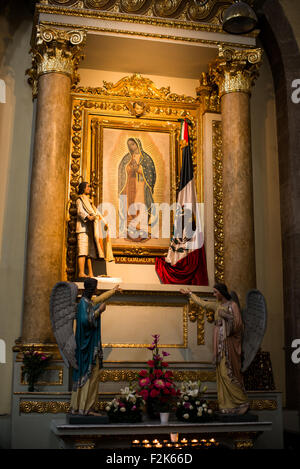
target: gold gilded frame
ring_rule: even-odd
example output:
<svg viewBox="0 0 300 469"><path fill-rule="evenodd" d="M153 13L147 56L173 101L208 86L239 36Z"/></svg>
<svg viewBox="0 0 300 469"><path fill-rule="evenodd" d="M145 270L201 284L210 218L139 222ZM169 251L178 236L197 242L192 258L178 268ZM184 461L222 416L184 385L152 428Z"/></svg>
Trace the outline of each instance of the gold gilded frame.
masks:
<svg viewBox="0 0 300 469"><path fill-rule="evenodd" d="M171 303L167 304L162 302L148 302L144 301L140 302L130 301L124 301L120 302L114 301L109 301L106 303L110 305L127 306L143 306L160 307L169 308L182 307L182 324L183 322L182 339L183 339L181 344L159 344L159 348L188 348L188 312L185 304L179 303ZM151 343L145 344L141 344L117 343L103 343L103 348L146 348L151 346Z"/></svg>
<svg viewBox="0 0 300 469"><path fill-rule="evenodd" d="M66 204L68 208L66 244L66 271L68 280L74 280L76 273L76 208L77 188L81 179L85 178L91 181L94 189L94 197L101 188L102 180L97 180L97 162L91 158L93 150L96 154L101 150L101 138L96 138L96 133L101 131L101 126L115 125L120 128L131 128L137 130L155 130L170 133L172 171L170 180L171 186L172 202L176 200L175 194L178 187L181 167L179 156L179 144L180 124L179 119L186 117L191 121L190 139L196 178L196 184L199 202L203 201L203 168L201 148L202 124L200 105L198 100L193 97L171 93L170 87L157 88L151 80L136 74L119 80L116 84L104 82L102 87L97 88L83 87L74 88L72 94L72 124L70 165L68 199ZM131 246L130 248L115 250L116 262L135 263L154 263L156 255L166 255L167 248L157 250ZM140 106L141 112L137 114L135 107L136 102ZM100 148L92 148L92 146L100 145Z"/></svg>
<svg viewBox="0 0 300 469"><path fill-rule="evenodd" d="M44 386L46 385L49 386L53 386L62 385L63 383L63 371L64 371L62 366L50 366L45 369L45 372L52 371L56 371L58 374L56 381L48 381L42 380L44 381L39 381L35 384L39 385ZM23 370L24 366L21 366L20 383L22 385L28 385L28 384L27 380L23 378Z"/></svg>
<svg viewBox="0 0 300 469"><path fill-rule="evenodd" d="M94 191L94 202L96 206L103 201L103 185L107 181L104 181L103 160L104 156L103 152L104 136L105 129L121 130L128 131L130 136L130 131L143 131L169 135L170 161L169 175L170 179L170 199L165 201L171 205L176 201L176 180L175 176L176 166L178 167L178 162L174 155L178 155L178 146L177 144L179 127L178 122L158 121L154 121L149 119L141 121L133 118L129 118L125 121L119 118L103 116L96 116L90 113L87 117L86 148L86 156L83 160L82 165L82 171L87 180L91 180ZM145 258L162 255L166 255L169 246L144 246L140 244L132 242L129 246L113 244L113 251L119 262L122 262L122 259L125 255L125 262L131 262L133 254ZM172 229L172 220L170 220L170 234Z"/></svg>

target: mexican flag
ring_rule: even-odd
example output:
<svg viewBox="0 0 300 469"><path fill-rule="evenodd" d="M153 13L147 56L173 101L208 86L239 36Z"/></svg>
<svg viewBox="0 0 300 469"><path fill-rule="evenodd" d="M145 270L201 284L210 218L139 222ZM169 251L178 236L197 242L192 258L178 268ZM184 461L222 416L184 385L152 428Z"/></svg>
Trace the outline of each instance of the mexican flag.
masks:
<svg viewBox="0 0 300 469"><path fill-rule="evenodd" d="M162 283L169 284L208 285L208 281L206 259L204 245L204 237L199 204L197 204L197 200L193 169L193 165L188 132L188 123L185 118L181 123L180 145L182 153L182 165L180 177L180 183L177 201L177 208L174 220L174 224L173 235L170 242L168 253L166 258L156 258L155 269Z"/></svg>

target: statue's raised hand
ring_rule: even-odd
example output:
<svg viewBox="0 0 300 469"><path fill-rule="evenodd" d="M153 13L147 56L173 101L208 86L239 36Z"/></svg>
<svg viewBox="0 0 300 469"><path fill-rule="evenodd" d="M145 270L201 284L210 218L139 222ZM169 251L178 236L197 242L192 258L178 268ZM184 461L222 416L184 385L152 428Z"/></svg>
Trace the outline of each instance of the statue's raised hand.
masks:
<svg viewBox="0 0 300 469"><path fill-rule="evenodd" d="M116 292L123 293L123 290L119 287L121 286L117 285L112 289Z"/></svg>
<svg viewBox="0 0 300 469"><path fill-rule="evenodd" d="M184 296L188 296L191 291L188 287L187 289L181 289L179 290L181 294L186 295Z"/></svg>

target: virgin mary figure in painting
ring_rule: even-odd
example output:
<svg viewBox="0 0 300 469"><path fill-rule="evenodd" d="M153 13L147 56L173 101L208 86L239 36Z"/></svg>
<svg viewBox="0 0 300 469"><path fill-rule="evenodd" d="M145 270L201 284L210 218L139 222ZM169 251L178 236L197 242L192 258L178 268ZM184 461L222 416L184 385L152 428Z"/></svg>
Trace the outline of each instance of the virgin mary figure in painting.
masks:
<svg viewBox="0 0 300 469"><path fill-rule="evenodd" d="M127 140L128 152L122 159L119 165L118 172L118 190L119 196L126 196L126 201L120 218L125 220L125 215L124 211L126 210L127 222L127 237L132 240L137 241L146 240L149 236L149 224L151 213L151 207L154 201L153 196L154 188L156 180L156 171L154 163L151 157L143 150L141 140L137 138L130 138ZM139 222L134 226L131 224L132 220L138 218Z"/></svg>

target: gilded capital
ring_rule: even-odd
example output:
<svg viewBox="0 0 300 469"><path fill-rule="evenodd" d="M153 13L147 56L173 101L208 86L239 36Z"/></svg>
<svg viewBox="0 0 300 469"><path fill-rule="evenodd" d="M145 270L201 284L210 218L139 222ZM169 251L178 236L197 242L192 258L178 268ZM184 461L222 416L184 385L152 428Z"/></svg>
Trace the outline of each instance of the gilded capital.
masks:
<svg viewBox="0 0 300 469"><path fill-rule="evenodd" d="M251 93L251 88L259 74L259 68L262 62L262 51L260 48L254 49L236 49L221 46L219 49L219 55L217 59L209 65L209 73L213 82L218 86L220 98L226 93L239 92Z"/></svg>
<svg viewBox="0 0 300 469"><path fill-rule="evenodd" d="M33 86L33 95L37 95L37 81L40 76L47 73L61 73L65 74L71 78L72 84L76 84L79 80L77 74L78 65L81 59L84 57L82 52L86 39L86 35L85 31L80 29L67 31L41 25L36 26L36 33L33 46L30 52L32 53L32 68L26 71L29 76L28 82Z"/></svg>
<svg viewBox="0 0 300 469"><path fill-rule="evenodd" d="M210 75L206 72L202 72L199 82L199 87L196 88L197 100L200 104L202 113L209 112L220 112L220 108L219 103L220 105L218 94L218 89L215 83L211 79Z"/></svg>

